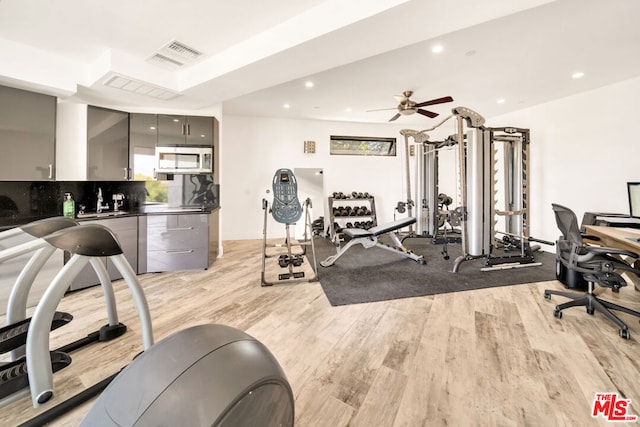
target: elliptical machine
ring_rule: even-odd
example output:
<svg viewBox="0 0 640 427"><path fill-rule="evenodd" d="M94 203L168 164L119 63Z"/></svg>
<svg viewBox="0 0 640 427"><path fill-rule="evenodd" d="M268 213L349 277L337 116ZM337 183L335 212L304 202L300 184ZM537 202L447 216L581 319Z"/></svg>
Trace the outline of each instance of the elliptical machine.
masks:
<svg viewBox="0 0 640 427"><path fill-rule="evenodd" d="M317 268L314 243L309 210L311 203L310 198L306 199L303 206L299 203L297 192L297 179L291 170L282 168L277 170L273 178L272 185L274 199L271 207L266 199L262 199L262 207L264 211L263 240L261 280L261 286L270 286L279 282L267 281L265 276L266 266L266 259L276 256L276 254L267 254L267 247L286 247L287 252L278 254L278 263L281 268L287 268L289 272L278 274L278 281L288 280L288 283L303 282L309 282L317 280ZM276 221L286 225L286 238L285 245L279 244L267 244L267 222L269 212ZM301 219L304 210L305 215L304 234L303 242L298 243L291 243L290 225ZM293 267L299 267L303 264L307 246L311 246L314 274L310 278L305 278L305 271L296 271ZM299 246L303 248L302 253L293 253L292 246Z"/></svg>

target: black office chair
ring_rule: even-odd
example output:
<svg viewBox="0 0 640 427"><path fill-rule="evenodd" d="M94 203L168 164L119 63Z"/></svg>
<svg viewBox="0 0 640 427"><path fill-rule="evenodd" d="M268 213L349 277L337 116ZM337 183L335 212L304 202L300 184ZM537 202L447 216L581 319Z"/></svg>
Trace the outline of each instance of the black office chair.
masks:
<svg viewBox="0 0 640 427"><path fill-rule="evenodd" d="M626 323L609 310L617 310L640 318L640 312L600 299L593 292L595 283L601 286L617 291L622 287L626 286L626 281L615 270L639 274L640 270L635 269L620 259L614 256L627 256L637 260L638 254L624 250L595 246L588 246L584 244L575 213L564 206L552 204L557 224L562 234L556 244L557 268L563 267L570 271L576 271L582 274L588 285L586 295L554 290L545 290L544 297L549 300L552 295L560 295L571 299L572 301L557 305L554 311L554 317L562 318L562 309L577 306L585 306L587 313L593 315L596 310L602 313L619 327L621 337L628 340L630 336Z"/></svg>

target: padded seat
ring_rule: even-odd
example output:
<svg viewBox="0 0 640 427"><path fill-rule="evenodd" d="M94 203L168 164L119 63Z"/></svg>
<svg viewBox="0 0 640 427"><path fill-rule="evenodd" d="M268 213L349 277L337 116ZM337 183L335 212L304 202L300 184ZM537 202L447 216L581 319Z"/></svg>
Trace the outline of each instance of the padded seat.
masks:
<svg viewBox="0 0 640 427"><path fill-rule="evenodd" d="M407 217L373 227L369 229L349 228L344 230L343 233L352 239L342 248L338 247L336 255L331 256L319 263L324 267L328 267L332 265L351 247L356 244L360 244L367 249L375 246L387 250L400 254L413 260L421 264L427 264L422 255L415 255L412 251L403 246L396 232L401 229L415 223L417 218L411 217ZM379 242L377 237L386 233L391 238L395 245L395 247Z"/></svg>

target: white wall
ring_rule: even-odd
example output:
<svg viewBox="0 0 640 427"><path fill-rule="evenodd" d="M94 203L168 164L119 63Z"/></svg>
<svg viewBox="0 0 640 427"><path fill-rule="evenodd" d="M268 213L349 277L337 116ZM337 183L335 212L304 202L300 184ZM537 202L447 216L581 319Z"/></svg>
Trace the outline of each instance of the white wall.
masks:
<svg viewBox="0 0 640 427"><path fill-rule="evenodd" d="M375 197L379 223L392 220L396 203L407 198L403 191L403 139L399 132L404 128L400 125L374 124L282 119L223 115L221 141L221 217L222 229L221 238L225 240L261 238L264 218L261 203L263 197L272 202L272 193L268 194L264 191L271 188L271 181L276 170L280 168L323 168L325 197L335 191L349 192L356 191L372 193ZM399 144L398 155L394 157L334 156L329 155L329 135L396 137ZM276 223L270 218L268 227L269 237L283 237L285 232L284 226ZM316 154L303 154L303 143L306 139L316 141Z"/></svg>
<svg viewBox="0 0 640 427"><path fill-rule="evenodd" d="M60 181L87 180L87 104L83 104L58 101L57 107L56 128L56 179Z"/></svg>
<svg viewBox="0 0 640 427"><path fill-rule="evenodd" d="M399 132L403 127L399 125L311 121L232 116L225 115L222 144L222 240L261 238L263 217L261 201L270 185L273 174L279 167L318 167L324 169L325 191L327 196L334 191L368 191L375 194L380 223L392 220L397 201L406 199L403 174L403 139ZM575 211L580 221L585 211L628 213L626 181L640 181L640 147L637 141L634 121L640 111L640 77L620 83L501 116L487 119L486 125L492 127L512 126L531 129L530 166L530 235L552 241L557 238L558 233L550 203L564 204ZM328 152L329 137L333 135L389 136L398 138L398 156L383 158L343 156L330 156ZM444 152L440 159L441 190L455 197L455 154ZM432 140L439 140L454 132L453 125L446 124L430 134ZM306 156L302 151L303 140L316 140L318 153ZM284 236L284 227L270 221L269 236Z"/></svg>
<svg viewBox="0 0 640 427"><path fill-rule="evenodd" d="M640 147L634 123L640 113L640 77L623 82L487 120L488 127L513 126L531 129L531 189L530 196L531 235L554 241L559 234L551 208L551 203L563 204L575 211L580 222L585 211L629 213L626 181L640 181Z"/></svg>

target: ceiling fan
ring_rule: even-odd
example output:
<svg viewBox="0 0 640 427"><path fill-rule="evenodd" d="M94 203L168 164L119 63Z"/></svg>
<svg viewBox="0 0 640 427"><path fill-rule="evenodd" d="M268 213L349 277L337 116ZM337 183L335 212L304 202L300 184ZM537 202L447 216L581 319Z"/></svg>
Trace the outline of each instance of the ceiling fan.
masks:
<svg viewBox="0 0 640 427"><path fill-rule="evenodd" d="M440 114L434 112L422 109L421 107L443 103L452 102L454 98L448 96L418 103L417 103L409 98L413 95L413 91L408 90L403 92L403 95L393 96L399 103L395 109L399 110L389 121L394 121L402 115L410 115L416 113L432 118L437 116ZM385 108L387 109L369 110L367 111L375 111L390 110L395 108Z"/></svg>

